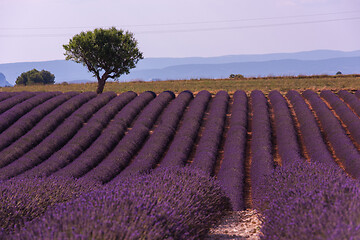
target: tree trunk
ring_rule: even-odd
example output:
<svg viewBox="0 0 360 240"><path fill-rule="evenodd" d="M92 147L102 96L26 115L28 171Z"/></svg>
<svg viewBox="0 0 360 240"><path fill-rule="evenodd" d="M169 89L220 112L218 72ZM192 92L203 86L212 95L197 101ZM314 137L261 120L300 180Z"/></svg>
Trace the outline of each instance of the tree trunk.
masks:
<svg viewBox="0 0 360 240"><path fill-rule="evenodd" d="M102 79L98 79L98 85L96 93L99 94L101 94L103 92L106 80L107 79L100 78Z"/></svg>

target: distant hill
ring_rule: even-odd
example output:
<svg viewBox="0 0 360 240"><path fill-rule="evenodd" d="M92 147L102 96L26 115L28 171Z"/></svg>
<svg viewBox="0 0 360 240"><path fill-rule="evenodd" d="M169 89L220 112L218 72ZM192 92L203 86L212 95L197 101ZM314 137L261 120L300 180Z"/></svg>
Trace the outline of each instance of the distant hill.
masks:
<svg viewBox="0 0 360 240"><path fill-rule="evenodd" d="M4 74L0 72L0 87L12 86L6 79L5 75Z"/></svg>
<svg viewBox="0 0 360 240"><path fill-rule="evenodd" d="M317 50L315 51L293 53L283 53L248 55L232 55L216 57L164 58L146 58L140 61L135 69L132 69L130 74L121 76L120 81L142 80L146 81L153 80L157 80L203 78L223 78L227 77L231 74L242 74L245 76L261 76L276 75L274 76L294 75L335 74L338 70L345 74L349 74L360 73L360 51L345 52L341 51L323 50ZM81 83L97 80L87 70L83 65L75 63L71 61L59 60L53 61L33 62L0 64L0 71L6 75L9 82L14 84L17 77L23 72L28 71L34 68L40 70L44 69L54 74L56 83L66 82L70 83L75 82Z"/></svg>

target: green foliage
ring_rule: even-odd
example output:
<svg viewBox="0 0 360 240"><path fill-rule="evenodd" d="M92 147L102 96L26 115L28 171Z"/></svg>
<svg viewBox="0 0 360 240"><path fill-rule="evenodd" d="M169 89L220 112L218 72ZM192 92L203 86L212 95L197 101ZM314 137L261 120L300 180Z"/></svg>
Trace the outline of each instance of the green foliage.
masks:
<svg viewBox="0 0 360 240"><path fill-rule="evenodd" d="M229 78L232 79L241 79L245 77L241 74L230 74Z"/></svg>
<svg viewBox="0 0 360 240"><path fill-rule="evenodd" d="M17 84L15 85L25 85L44 84L54 84L55 82L55 76L48 71L43 70L41 71L34 69L30 70L30 71L22 73L17 79L15 83Z"/></svg>
<svg viewBox="0 0 360 240"><path fill-rule="evenodd" d="M338 75L342 75L342 73L343 72L339 71L335 74Z"/></svg>
<svg viewBox="0 0 360 240"><path fill-rule="evenodd" d="M97 92L102 93L106 80L109 78L116 80L123 74L128 74L131 68L135 68L136 63L144 57L137 47L137 43L132 33L121 30L118 30L114 27L108 29L96 29L93 31L82 32L76 35L70 40L68 45L64 45L66 60L72 60L78 63L81 63L88 68L89 71L94 74L98 81L98 87Z"/></svg>

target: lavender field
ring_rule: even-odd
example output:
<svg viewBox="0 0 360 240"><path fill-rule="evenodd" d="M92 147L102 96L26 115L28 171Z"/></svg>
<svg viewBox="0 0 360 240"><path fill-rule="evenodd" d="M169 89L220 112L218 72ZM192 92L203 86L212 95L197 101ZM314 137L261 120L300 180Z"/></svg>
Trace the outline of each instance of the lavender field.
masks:
<svg viewBox="0 0 360 240"><path fill-rule="evenodd" d="M110 91L99 95L92 92L30 92L0 93L0 239L201 239L205 237L209 229L231 210L238 211L250 208L258 209L264 215L262 239L360 239L360 214L359 210L360 190L358 183L360 176L360 92L324 90L320 92L309 90L301 92L290 90L284 95L277 91L272 91L267 95L257 89L249 93L239 90L230 95L224 91L218 91L214 96L205 90L195 93L186 90L177 95L170 91L165 91L159 94L149 91L138 94L130 91L118 95ZM329 220L332 224L324 224L324 219Z"/></svg>

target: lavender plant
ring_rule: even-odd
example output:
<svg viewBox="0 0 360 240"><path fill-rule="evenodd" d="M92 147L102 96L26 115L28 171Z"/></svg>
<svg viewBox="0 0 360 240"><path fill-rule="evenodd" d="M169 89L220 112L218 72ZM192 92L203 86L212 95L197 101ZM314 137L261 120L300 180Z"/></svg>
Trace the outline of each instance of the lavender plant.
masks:
<svg viewBox="0 0 360 240"><path fill-rule="evenodd" d="M144 92L134 99L123 108L121 110L106 127L98 138L86 149L82 149L82 153L78 157L70 158L75 155L73 151L68 151L69 148L65 148L55 153L45 161L33 168L25 172L24 175L29 176L48 176L69 164L72 161L74 161L73 166L75 166L76 162L86 163L91 166L93 163L100 162L114 147L119 141L132 121L145 105L154 98L155 94L151 92Z"/></svg>
<svg viewBox="0 0 360 240"><path fill-rule="evenodd" d="M184 115L182 124L178 130L167 152L164 157L160 163L161 167L165 167L184 166L192 149L198 133L202 119L209 102L211 98L211 95L208 91L204 90L198 93L195 98L191 101L189 105L188 110Z"/></svg>
<svg viewBox="0 0 360 240"><path fill-rule="evenodd" d="M22 227L26 221L30 221L44 214L47 209L55 205L55 204L67 201L73 198L79 197L82 193L94 190L97 186L88 184L68 178L16 178L6 181L0 182L0 191L1 195L0 202L0 231L4 235Z"/></svg>
<svg viewBox="0 0 360 240"><path fill-rule="evenodd" d="M132 177L121 182L117 182L102 189L96 190L71 201L61 204L54 208L50 209L41 217L27 224L22 228L7 239L119 239L203 239L210 227L222 217L229 208L229 202L215 181L203 173L198 171L185 168L179 169L164 169L156 171L149 175L141 175Z"/></svg>
<svg viewBox="0 0 360 240"><path fill-rule="evenodd" d="M57 107L78 93L72 92L61 94L53 98L34 108L26 114L24 115L0 134L0 148L2 148L9 145L17 139L23 135L31 129L44 117ZM2 121L2 117L0 115L0 121Z"/></svg>
<svg viewBox="0 0 360 240"><path fill-rule="evenodd" d="M28 99L18 104L12 108L1 114L0 121L0 133L4 131L6 129L25 114L31 110L38 105L55 96L60 94L60 92L46 92L44 93L40 93L31 98Z"/></svg>
<svg viewBox="0 0 360 240"><path fill-rule="evenodd" d="M23 153L21 157L15 160L9 157L5 159L8 161L12 161L8 165L0 169L0 179L7 179L15 176L37 165L43 161L51 155L55 150L60 148L70 139L71 139L84 122L86 122L92 115L109 101L117 95L113 92L107 92L102 94L85 104L77 110L72 114L48 136L36 146L27 153ZM14 158L14 155L11 156Z"/></svg>
<svg viewBox="0 0 360 240"><path fill-rule="evenodd" d="M229 95L224 91L219 91L213 100L210 104L209 114L204 130L200 139L196 150L192 167L200 169L210 175L213 174L214 167L215 167L218 150L224 128L226 115L227 112Z"/></svg>
<svg viewBox="0 0 360 240"><path fill-rule="evenodd" d="M328 102L335 111L336 113L344 124L345 124L349 131L353 139L359 144L360 144L360 118L342 101L333 93L329 90L323 90L320 94L320 96ZM360 100L359 103L360 105Z"/></svg>
<svg viewBox="0 0 360 240"><path fill-rule="evenodd" d="M21 92L17 94L8 98L3 101L0 102L0 114L1 114L18 104L36 95L36 93L30 92Z"/></svg>
<svg viewBox="0 0 360 240"><path fill-rule="evenodd" d="M281 160L281 164L284 165L288 164L294 159L302 158L301 157L299 145L297 140L297 136L294 128L294 124L290 114L289 108L283 96L278 91L274 90L269 93L270 102L273 108L274 114L274 122L276 134L276 142Z"/></svg>
<svg viewBox="0 0 360 240"><path fill-rule="evenodd" d="M334 149L337 156L341 161L345 169L349 174L355 178L360 178L360 154L355 147L352 142L347 136L345 132L340 123L325 104L316 93L310 90L306 90L303 94L304 97L309 100L319 119L325 134Z"/></svg>
<svg viewBox="0 0 360 240"><path fill-rule="evenodd" d="M261 186L262 190L265 194L261 200L257 202L256 206L260 211L263 217L263 225L261 230L263 234L262 239L315 239L313 240L322 239L360 239L359 218L360 210L359 206L360 194L360 190L358 182L350 178L338 167L316 162L307 163L300 159L298 159L286 167L278 167L273 174L267 177Z"/></svg>
<svg viewBox="0 0 360 240"><path fill-rule="evenodd" d="M253 201L260 197L264 194L259 186L262 182L264 177L272 172L274 168L274 163L272 155L271 130L267 100L262 92L257 90L252 91L250 96L252 109L252 128L251 151L251 164L250 169L251 189L251 193Z"/></svg>
<svg viewBox="0 0 360 240"><path fill-rule="evenodd" d="M353 94L345 90L341 90L338 92L338 96L351 107L351 108L360 118L360 99L359 99Z"/></svg>
<svg viewBox="0 0 360 240"><path fill-rule="evenodd" d="M227 195L230 199L233 210L238 211L245 209L244 193L245 173L245 159L247 128L247 119L248 111L247 106L248 102L246 92L237 90L234 94L233 97L232 113L230 121L230 127L227 134L224 149L224 157L219 171L217 175L217 179Z"/></svg>
<svg viewBox="0 0 360 240"><path fill-rule="evenodd" d="M300 130L306 150L312 160L310 161L323 162L321 163L337 166L337 165L327 147L325 143L319 128L317 124L314 116L301 95L296 90L291 90L285 95L290 101L295 111L296 117L300 125Z"/></svg>
<svg viewBox="0 0 360 240"><path fill-rule="evenodd" d="M186 107L190 101L193 97L192 93L188 91L184 91L179 94L177 98L172 101L166 108L161 115L159 121L159 125L153 132L139 152L135 158L131 161L130 165L125 168L117 177L122 178L141 172L149 171L156 166L174 135L178 124L181 118ZM93 178L96 178L95 174L90 176Z"/></svg>
<svg viewBox="0 0 360 240"><path fill-rule="evenodd" d="M3 142L0 142L1 149L0 156L0 167L7 165L15 159L21 156L39 143L45 138L61 123L71 114L78 108L83 104L96 96L96 94L92 92L87 92L74 97L64 103L47 115L34 127L24 135L9 146L10 143L3 144Z"/></svg>
<svg viewBox="0 0 360 240"><path fill-rule="evenodd" d="M0 102L5 100L19 93L15 92L0 92Z"/></svg>
<svg viewBox="0 0 360 240"><path fill-rule="evenodd" d="M106 182L114 177L127 166L134 154L141 148L149 133L150 129L167 104L173 99L174 94L166 91L162 93L145 107L134 123L131 130L119 141L115 147L105 158L95 162L87 160L83 161L79 161L76 159L70 164L56 172L55 175L70 176L77 178L81 177L86 174L94 174L100 177L96 179Z"/></svg>

